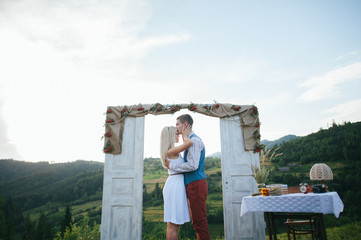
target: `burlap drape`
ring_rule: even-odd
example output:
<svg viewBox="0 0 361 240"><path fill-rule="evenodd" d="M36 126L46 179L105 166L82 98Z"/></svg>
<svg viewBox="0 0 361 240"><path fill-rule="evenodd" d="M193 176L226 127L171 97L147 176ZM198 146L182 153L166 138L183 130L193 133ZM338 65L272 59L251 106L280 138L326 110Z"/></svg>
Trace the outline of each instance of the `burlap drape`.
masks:
<svg viewBox="0 0 361 240"><path fill-rule="evenodd" d="M140 117L149 114L157 115L166 114L171 114L182 109L186 109L209 116L222 118L240 115L240 126L242 130L245 146L243 146L246 151L254 151L258 152L261 148L260 139L260 127L258 110L256 106L252 105L237 105L225 103L201 104L182 104L164 105L158 103L154 104L141 104L129 106L108 106L106 114L105 137L104 146L104 152L110 154L122 154L122 146L125 117Z"/></svg>

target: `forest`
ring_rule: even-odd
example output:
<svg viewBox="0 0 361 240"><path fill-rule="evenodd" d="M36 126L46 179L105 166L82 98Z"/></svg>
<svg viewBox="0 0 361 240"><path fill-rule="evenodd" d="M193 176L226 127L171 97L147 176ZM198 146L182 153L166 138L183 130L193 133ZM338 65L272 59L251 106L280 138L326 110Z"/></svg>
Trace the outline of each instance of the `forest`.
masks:
<svg viewBox="0 0 361 240"><path fill-rule="evenodd" d="M99 229L101 210L103 175L103 163L83 160L72 162L51 164L47 162L30 163L11 159L1 159L0 164L0 239L76 239L77 235L87 235L89 239L99 239ZM283 183L292 186L296 186L301 182L313 183L309 180L309 171L314 163L327 163L331 168L334 175L334 180L327 183L330 191L337 191L346 207L338 220L329 214L325 216L326 226L330 228L353 225L360 229L361 212L358 201L361 197L361 193L358 189L357 182L361 182L361 122L352 123L346 122L342 124L333 124L329 129L323 129L303 137L293 138L271 148L283 154L273 159L267 166L270 172L269 183ZM145 158L144 163L143 200L143 239L158 239L164 237L165 224L161 221L162 217L162 190L167 174L157 158ZM215 239L223 237L222 179L220 158L207 158L205 162L209 192L207 201L209 222L212 227L212 233ZM181 227L180 232L182 239L194 239L195 234L190 223ZM286 166L290 169L284 173L278 169Z"/></svg>

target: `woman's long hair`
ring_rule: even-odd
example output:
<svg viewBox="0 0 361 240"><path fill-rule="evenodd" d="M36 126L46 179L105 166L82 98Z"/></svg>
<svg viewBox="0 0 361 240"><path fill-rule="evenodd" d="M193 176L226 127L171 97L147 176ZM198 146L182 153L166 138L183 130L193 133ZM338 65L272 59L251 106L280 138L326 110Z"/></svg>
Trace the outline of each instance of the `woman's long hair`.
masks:
<svg viewBox="0 0 361 240"><path fill-rule="evenodd" d="M170 127L164 127L162 130L160 140L160 156L161 162L164 168L166 168L165 161L167 157L167 153L170 148L174 147L176 139L176 131L177 131L176 127L172 126L168 126Z"/></svg>

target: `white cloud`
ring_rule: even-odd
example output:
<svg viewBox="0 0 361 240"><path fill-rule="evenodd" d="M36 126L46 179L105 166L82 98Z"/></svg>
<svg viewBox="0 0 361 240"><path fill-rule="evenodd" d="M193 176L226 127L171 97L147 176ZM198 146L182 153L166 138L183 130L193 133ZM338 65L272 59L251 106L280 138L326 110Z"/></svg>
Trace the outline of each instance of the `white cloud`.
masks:
<svg viewBox="0 0 361 240"><path fill-rule="evenodd" d="M311 78L300 86L304 87L309 88L299 99L303 101L308 102L330 98L337 94L339 85L347 81L355 80L361 78L361 62L357 62L343 67L341 67L326 73L323 76Z"/></svg>
<svg viewBox="0 0 361 240"><path fill-rule="evenodd" d="M330 116L322 120L322 125L324 126L328 124L330 124L334 121L337 123L341 123L345 121L355 122L360 121L361 121L361 99L357 99L359 100L355 100L340 104L332 108L328 109L322 112L329 115Z"/></svg>
<svg viewBox="0 0 361 240"><path fill-rule="evenodd" d="M190 40L188 33L177 34L168 33L161 35L145 36L143 31L151 14L151 8L143 1L91 1L86 3L75 1L57 1L28 0L26 1L0 1L0 66L4 66L0 72L0 83L3 100L2 116L6 125L0 132L7 132L7 138L0 142L2 150L6 147L10 152L15 143L20 155L28 161L52 160L59 161L69 161L77 159L103 160L102 145L100 138L103 133L104 112L107 105L134 104L145 99L155 98L149 92L152 85L147 78L142 79L143 74L138 68L138 62L154 48Z"/></svg>
<svg viewBox="0 0 361 240"><path fill-rule="evenodd" d="M50 51L52 55L60 55L62 61L73 64L95 68L122 66L124 61L133 62L145 56L154 47L165 45L188 40L190 35L184 34L168 34L163 36L149 37L138 37L139 33L144 29L151 12L145 1L92 1L87 4L83 4L76 1L64 1L60 2L31 0L27 1L6 2L3 12L0 18L0 29L7 31L1 35L2 42L9 50L16 51L21 45L20 41L32 46L36 52ZM17 51L20 56L30 56L25 52ZM10 44L14 39L20 44ZM29 55L35 57L37 55Z"/></svg>

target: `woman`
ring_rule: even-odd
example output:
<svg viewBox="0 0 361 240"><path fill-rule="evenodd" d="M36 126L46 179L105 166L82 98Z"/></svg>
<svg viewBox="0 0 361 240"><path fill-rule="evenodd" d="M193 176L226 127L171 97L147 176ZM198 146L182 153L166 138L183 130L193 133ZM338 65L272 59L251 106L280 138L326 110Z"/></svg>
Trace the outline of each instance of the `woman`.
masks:
<svg viewBox="0 0 361 240"><path fill-rule="evenodd" d="M167 179L163 189L164 209L164 222L167 222L166 240L178 240L178 230L180 225L190 221L190 216L184 181L184 175L168 169L169 176ZM171 126L169 127L164 127L161 134L160 154L163 167L166 168L165 161L166 157L170 161L185 162L181 155L179 154L194 144L189 137L190 132L190 128L187 128L183 133L183 143L175 148L175 143L179 143L179 136L176 127Z"/></svg>

